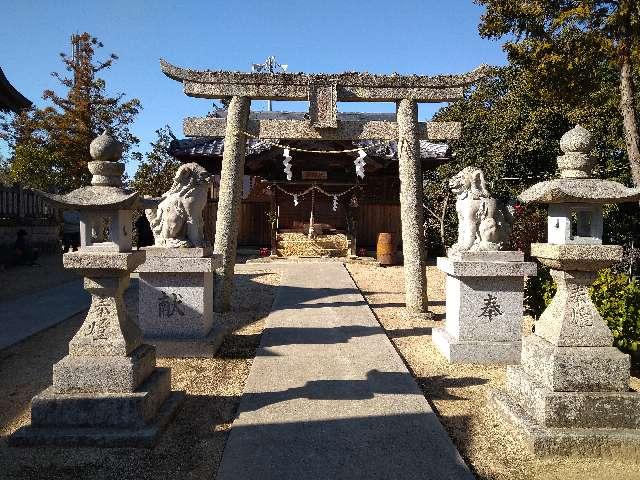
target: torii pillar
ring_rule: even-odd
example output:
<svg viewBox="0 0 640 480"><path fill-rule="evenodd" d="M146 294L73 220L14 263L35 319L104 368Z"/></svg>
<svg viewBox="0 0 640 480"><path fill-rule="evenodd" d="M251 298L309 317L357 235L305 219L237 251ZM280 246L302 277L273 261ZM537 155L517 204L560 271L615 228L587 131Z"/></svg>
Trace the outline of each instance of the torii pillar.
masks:
<svg viewBox="0 0 640 480"><path fill-rule="evenodd" d="M427 307L426 252L423 231L423 185L418 130L418 106L414 100L402 99L397 103L398 149L400 188L400 205L405 284L405 299L407 311L413 313L426 313Z"/></svg>
<svg viewBox="0 0 640 480"><path fill-rule="evenodd" d="M250 97L233 96L228 109L221 174L214 246L214 252L222 255L222 279L220 283L219 302L218 309L223 312L230 310L234 284L234 270L237 247L238 223L242 193L246 143L245 133L250 111Z"/></svg>

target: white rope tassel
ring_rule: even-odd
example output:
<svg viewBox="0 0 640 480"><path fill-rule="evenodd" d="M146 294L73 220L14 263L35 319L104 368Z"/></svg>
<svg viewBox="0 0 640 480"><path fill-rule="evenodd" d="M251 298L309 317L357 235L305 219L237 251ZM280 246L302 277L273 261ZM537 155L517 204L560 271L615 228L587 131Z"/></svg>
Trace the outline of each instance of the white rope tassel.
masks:
<svg viewBox="0 0 640 480"><path fill-rule="evenodd" d="M297 206L299 203L298 196L299 195L295 194L293 196L293 202L294 206Z"/></svg>
<svg viewBox="0 0 640 480"><path fill-rule="evenodd" d="M365 158L367 154L366 153L361 147L358 151L358 156L354 162L355 167L356 175L361 178L364 178L365 174L364 171L364 167L366 164Z"/></svg>
<svg viewBox="0 0 640 480"><path fill-rule="evenodd" d="M333 211L337 211L338 205L338 199L337 195L333 195L333 206L332 204Z"/></svg>
<svg viewBox="0 0 640 480"><path fill-rule="evenodd" d="M290 156L290 152L289 148L285 148L283 154L284 158L283 162L284 168L284 172L288 181L292 181L291 161L292 157ZM293 202L296 204L297 206L297 202Z"/></svg>

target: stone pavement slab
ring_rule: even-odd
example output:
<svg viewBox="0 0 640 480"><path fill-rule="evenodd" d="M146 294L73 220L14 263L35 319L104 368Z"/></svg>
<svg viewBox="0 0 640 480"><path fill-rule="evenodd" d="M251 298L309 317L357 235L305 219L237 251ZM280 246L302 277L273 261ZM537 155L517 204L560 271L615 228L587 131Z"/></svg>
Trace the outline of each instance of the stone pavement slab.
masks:
<svg viewBox="0 0 640 480"><path fill-rule="evenodd" d="M74 280L36 293L23 296L13 300L0 303L0 351L41 331L56 325L88 308L90 303L90 295L83 289L82 280Z"/></svg>
<svg viewBox="0 0 640 480"><path fill-rule="evenodd" d="M396 351L378 323L342 264L292 264L286 267L243 394L237 419L234 421L216 480L265 479L440 479L473 479L472 475Z"/></svg>

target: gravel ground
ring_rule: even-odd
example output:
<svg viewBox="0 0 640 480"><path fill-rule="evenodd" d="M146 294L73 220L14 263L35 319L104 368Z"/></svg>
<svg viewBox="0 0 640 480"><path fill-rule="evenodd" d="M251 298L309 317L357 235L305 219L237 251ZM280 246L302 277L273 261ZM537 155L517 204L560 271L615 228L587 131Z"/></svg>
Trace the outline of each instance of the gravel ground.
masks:
<svg viewBox="0 0 640 480"><path fill-rule="evenodd" d="M6 445L6 436L30 420L29 402L32 397L51 383L51 365L68 353L67 344L82 322L83 315L76 316L15 346L0 352L0 470L1 479L204 479L214 478L222 453L264 325L264 321L271 306L280 275L256 266L238 265L234 298L235 309L221 318L235 330L225 341L214 359L158 359L158 366L172 367L172 389L186 391L187 397L173 422L169 426L154 449L115 448L111 449L39 447L35 448L13 448Z"/></svg>
<svg viewBox="0 0 640 480"><path fill-rule="evenodd" d="M403 267L379 267L348 263L347 268L397 349L410 369L461 454L480 479L614 479L640 479L640 468L636 465L598 460L573 460L565 458L546 460L535 460L526 453L525 445L495 417L486 404L488 388L500 388L504 383L506 368L502 366L450 365L437 351L431 342L431 329L443 325L445 275L432 265L427 266L429 307L435 314L435 321L421 320L403 314L404 298ZM640 379L632 378L631 386L636 390L640 389ZM525 332L530 332L530 323L522 326Z"/></svg>
<svg viewBox="0 0 640 480"><path fill-rule="evenodd" d="M29 422L29 403L31 398L51 383L51 365L67 354L67 344L82 322L83 315L79 315L0 353L0 479L213 479L228 435L280 276L276 265L237 265L237 288L234 299L234 310L221 319L236 330L225 341L214 359L158 359L158 366L172 367L172 389L187 391L186 401L154 449L30 448L11 448L6 445L6 435ZM487 388L500 387L504 380L505 368L500 366L449 365L436 351L430 342L431 328L442 325L444 314L444 276L433 266L428 267L430 309L436 313L435 321L426 321L403 314L403 267L382 268L371 265L352 263L347 268L407 364L462 455L480 479L640 479L637 466L614 462L561 459L542 461L527 456L523 443L499 422L486 405ZM632 378L632 388L640 389L640 379ZM27 270L24 274L27 280L37 277ZM53 282L48 278L39 288ZM27 292L18 287L13 292Z"/></svg>
<svg viewBox="0 0 640 480"><path fill-rule="evenodd" d="M77 274L62 267L62 254L56 254L54 255L47 255L39 258L36 266L18 266L10 267L0 271L0 302L14 299L20 296L32 293L80 278Z"/></svg>

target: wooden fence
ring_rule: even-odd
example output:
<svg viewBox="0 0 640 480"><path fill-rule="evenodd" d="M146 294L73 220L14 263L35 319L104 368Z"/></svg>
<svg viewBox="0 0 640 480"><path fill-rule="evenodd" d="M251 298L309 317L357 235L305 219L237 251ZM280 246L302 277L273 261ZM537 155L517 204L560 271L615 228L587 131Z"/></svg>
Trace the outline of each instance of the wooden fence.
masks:
<svg viewBox="0 0 640 480"><path fill-rule="evenodd" d="M23 188L21 185L17 184L13 186L4 186L0 185L0 219L9 219L13 220L30 219L47 219L54 220L58 218L58 211L54 208L44 201L43 197L36 192L27 188Z"/></svg>

